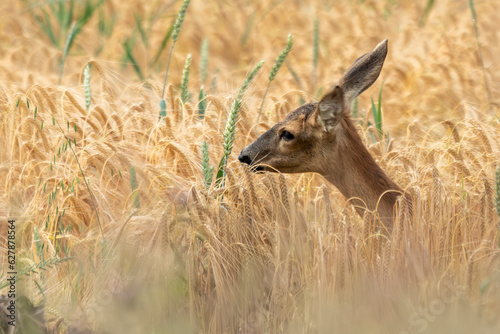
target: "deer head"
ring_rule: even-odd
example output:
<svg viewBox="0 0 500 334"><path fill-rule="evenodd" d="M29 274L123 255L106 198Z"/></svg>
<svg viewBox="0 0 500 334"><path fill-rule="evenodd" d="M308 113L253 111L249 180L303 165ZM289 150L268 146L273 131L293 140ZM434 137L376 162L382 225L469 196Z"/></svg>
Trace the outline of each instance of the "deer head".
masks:
<svg viewBox="0 0 500 334"><path fill-rule="evenodd" d="M371 51L357 59L339 80L336 86L317 103L308 103L293 111L252 143L243 149L238 158L241 162L250 165L254 170L273 171L288 173L316 172L322 175L339 189L342 194L348 198L355 198L354 203L361 215L366 206L371 210L378 209L383 221L392 224L392 212L394 204L401 189L387 177L368 152L350 119L351 104L356 97L372 85L379 75L387 53L387 40L384 40Z"/></svg>

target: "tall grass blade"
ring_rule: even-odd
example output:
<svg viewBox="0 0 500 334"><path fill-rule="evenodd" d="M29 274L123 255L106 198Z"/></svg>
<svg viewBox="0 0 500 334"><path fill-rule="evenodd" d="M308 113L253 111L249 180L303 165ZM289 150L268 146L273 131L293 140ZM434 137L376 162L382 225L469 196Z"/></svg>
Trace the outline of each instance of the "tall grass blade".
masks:
<svg viewBox="0 0 500 334"><path fill-rule="evenodd" d="M243 34L241 38L241 45L243 46L245 45L247 41L253 26L254 21L256 13L255 14L255 10L250 16L247 21L245 27Z"/></svg>
<svg viewBox="0 0 500 334"><path fill-rule="evenodd" d="M381 125L379 120L379 116L378 113L377 108L375 105L373 98L371 100L371 108L374 120L374 123L376 128L379 135L380 137L380 131L379 129Z"/></svg>
<svg viewBox="0 0 500 334"><path fill-rule="evenodd" d="M200 119L204 118L207 103L206 100L206 95L204 91L204 87L208 74L207 75L208 59L208 48L209 44L208 39L205 38L202 43L200 53L201 58L200 63L201 83L201 87L199 92L198 101L198 114Z"/></svg>
<svg viewBox="0 0 500 334"><path fill-rule="evenodd" d="M61 7L62 7L61 12L62 13L61 18L62 25L66 27L69 27L74 16L74 0L70 0L72 1L69 1L69 8L66 12L65 7L65 6L62 0L60 3ZM87 4L91 2L87 1Z"/></svg>
<svg viewBox="0 0 500 334"><path fill-rule="evenodd" d="M173 31L174 25L172 24L166 33L161 43L159 48L153 61L153 65L156 65L162 54L168 42L171 37Z"/></svg>
<svg viewBox="0 0 500 334"><path fill-rule="evenodd" d="M381 138L383 134L382 125L382 98L383 86L384 82L383 81L379 92L377 111L378 119L379 124L378 122L377 128L379 133L379 135Z"/></svg>
<svg viewBox="0 0 500 334"><path fill-rule="evenodd" d="M203 87L200 90L198 98L198 114L200 119L203 119L206 109L207 102L206 99L206 95L205 95Z"/></svg>
<svg viewBox="0 0 500 334"><path fill-rule="evenodd" d="M67 37L65 47L63 51L60 69L58 84L60 85L64 69L65 60L68 53L71 47L75 37L75 32L76 22L73 22L69 33Z"/></svg>
<svg viewBox="0 0 500 334"><path fill-rule="evenodd" d="M131 63L136 73L142 82L143 80L144 82L144 77L140 67L135 59L132 52L133 52L133 46L129 43L134 43L129 40L128 40L123 43L123 45L125 52L126 59Z"/></svg>
<svg viewBox="0 0 500 334"><path fill-rule="evenodd" d="M88 180L86 177L77 155L75 151L76 146L76 138L74 138L72 143L71 138L67 137L64 131L58 121L53 117L53 122L58 128L63 135L70 148L79 170L82 176L91 200L91 203L94 210L100 231L102 236L104 236L104 234L100 218L95 201L94 196L90 188L90 185ZM43 121L41 121L41 132L43 129ZM76 181L80 184L78 177ZM52 161L50 165L52 171ZM45 185L44 187L44 193L45 191Z"/></svg>
<svg viewBox="0 0 500 334"><path fill-rule="evenodd" d="M428 17L434 5L435 1L433 0L428 0L427 3L426 7L422 16L419 22L419 26L422 27L426 24Z"/></svg>
<svg viewBox="0 0 500 334"><path fill-rule="evenodd" d="M52 26L50 22L50 18L48 14L45 10L42 9L44 19L37 15L33 15L35 20L49 38L51 40L52 44L58 48L60 44L58 40L55 36Z"/></svg>
<svg viewBox="0 0 500 334"><path fill-rule="evenodd" d="M139 31L139 35L141 36L142 42L145 44L143 45L148 45L148 38L146 33L143 28L142 24L142 20L138 15L137 13L134 13L134 17L137 30Z"/></svg>
<svg viewBox="0 0 500 334"><path fill-rule="evenodd" d="M382 138L383 134L382 125L382 109L381 111L382 105L382 99L383 83L379 93L378 102L378 106L376 107L374 103L373 98L371 100L372 113L373 115L374 121L377 131L379 138Z"/></svg>
<svg viewBox="0 0 500 334"><path fill-rule="evenodd" d="M477 18L473 0L469 0L469 6L471 11L473 22L474 30L478 48L478 52L480 63L483 73L483 77L487 98L488 102L490 105L490 111L494 110L493 109L493 105L491 103L491 93L486 74L486 69L484 63L484 59L482 51L482 45L481 45L479 32L477 24Z"/></svg>
<svg viewBox="0 0 500 334"><path fill-rule="evenodd" d="M300 89L302 89L302 84L300 78L296 72L293 69L290 64L288 60L285 60L285 63L288 69L292 75L292 76L297 83Z"/></svg>

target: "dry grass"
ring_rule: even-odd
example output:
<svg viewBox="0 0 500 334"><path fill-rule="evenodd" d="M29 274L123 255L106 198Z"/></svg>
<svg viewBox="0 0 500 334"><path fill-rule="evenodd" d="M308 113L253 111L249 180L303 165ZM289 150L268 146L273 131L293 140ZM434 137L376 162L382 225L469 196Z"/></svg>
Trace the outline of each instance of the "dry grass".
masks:
<svg viewBox="0 0 500 334"><path fill-rule="evenodd" d="M56 85L61 54L42 33L22 1L7 0L0 3L0 140L5 147L0 152L0 213L1 277L6 259L6 220L16 219L18 268L25 268L44 259L72 256L72 260L28 276L17 285L34 305L44 305L47 326L59 334L81 328L110 333L195 332L218 333L385 333L458 332L492 333L500 330L500 268L498 246L498 219L493 206L494 171L500 156L500 50L498 20L500 2L477 0L476 9L491 100L486 93L467 1L437 0L424 27L417 27L426 3L395 1L306 2L296 1L191 1L172 61L166 90L167 116L164 122L158 122L162 77L161 69L148 68L148 51L138 44L133 52L148 77L147 83L138 82L131 67L121 69L123 50L120 40L133 34L135 13L146 17L165 8L149 34L152 47L158 46L181 3L170 6L160 2L107 1L103 8L106 14L119 13L113 33L97 59L92 59L98 38L96 16L83 30L67 58L61 86ZM413 209L400 202L393 235L388 237L376 230L376 212L359 217L338 191L317 175L253 175L238 165L237 153L266 129L299 105L300 96L312 100L327 89L349 64L384 38L389 38L389 53L380 80L360 98L360 109L368 109L370 96L375 96L384 81L384 125L394 141L372 144L366 125L358 127L368 147L387 173L413 197ZM209 144L211 163L216 166L223 154L222 134L232 99L248 72L261 59L268 60L247 93L241 111L224 190L204 190L200 147L204 140ZM193 54L189 88L195 98L200 87L199 52L202 39L210 39L208 81L215 83L208 93L205 119L198 120L197 99L181 104L179 88L186 54ZM294 47L287 61L300 78L301 87L284 66L270 88L259 125L254 123L267 82L267 75L289 32L294 35ZM318 15L320 32L319 67L315 88L312 79L313 20ZM92 105L87 113L82 85L83 68L91 60ZM76 143L75 154L86 176L97 208L93 206L75 157L65 143L65 136ZM129 178L131 164L135 167L141 208L136 210ZM369 113L360 112L360 124L366 124Z"/></svg>

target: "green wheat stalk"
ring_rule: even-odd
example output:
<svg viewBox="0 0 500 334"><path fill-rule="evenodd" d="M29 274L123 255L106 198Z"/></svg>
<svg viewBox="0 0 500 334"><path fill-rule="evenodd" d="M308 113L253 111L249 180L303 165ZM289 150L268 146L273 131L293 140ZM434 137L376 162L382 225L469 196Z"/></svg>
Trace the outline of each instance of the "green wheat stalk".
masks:
<svg viewBox="0 0 500 334"><path fill-rule="evenodd" d="M202 43L200 52L201 56L200 66L201 80L201 85L198 100L198 110L199 118L203 120L207 104L206 99L206 95L204 91L204 84L208 75L207 76L208 56L208 39L204 39Z"/></svg>
<svg viewBox="0 0 500 334"><path fill-rule="evenodd" d="M88 111L91 104L91 97L90 78L90 63L89 63L85 66L84 71L84 78L83 83L85 99L85 106L87 111Z"/></svg>
<svg viewBox="0 0 500 334"><path fill-rule="evenodd" d="M217 178L216 178L219 185L224 183L224 168L227 164L227 160L232 150L238 116L240 111L244 94L246 90L264 63L264 60L261 60L250 73L244 81L242 86L239 91L231 106L230 112L228 117L223 135L224 140L223 145L224 150L224 154L220 162L218 167Z"/></svg>
<svg viewBox="0 0 500 334"><path fill-rule="evenodd" d="M200 119L203 119L204 117L205 112L207 104L206 97L207 96L204 91L203 86L200 89L199 95L198 98L198 114Z"/></svg>
<svg viewBox="0 0 500 334"><path fill-rule="evenodd" d="M71 257L58 258L57 256L51 259L41 260L40 262L32 264L31 266L23 268L22 270L18 272L16 278L16 282L20 281L24 278L31 275L32 273L37 274L41 271L45 271L47 268L51 268L60 264L69 261L73 258ZM0 281L0 290L4 288L10 284L10 283L5 280Z"/></svg>
<svg viewBox="0 0 500 334"><path fill-rule="evenodd" d="M173 26L172 39L173 41L170 50L168 58L167 65L165 73L163 87L161 97L159 104L160 108L160 120L166 116L166 104L164 100L164 97L167 79L169 67L173 50L179 35L185 16L190 0L184 0L179 12L176 20Z"/></svg>
<svg viewBox="0 0 500 334"><path fill-rule="evenodd" d="M292 48L293 44L293 35L289 33L287 42L285 47L276 59L270 72L268 78L268 84L265 91L257 117L256 122L258 124L261 114L266 96L268 92L271 82L273 81L286 58L290 52Z"/></svg>
<svg viewBox="0 0 500 334"><path fill-rule="evenodd" d="M188 90L188 84L189 80L190 68L192 60L192 58L191 54L188 54L186 60L185 66L184 66L182 78L181 83L181 101L184 103L189 100L190 96L190 94Z"/></svg>
<svg viewBox="0 0 500 334"><path fill-rule="evenodd" d="M204 141L201 148L202 152L202 170L204 178L204 188L209 189L212 183L213 174L214 168L214 166L210 166L209 163L208 142Z"/></svg>
<svg viewBox="0 0 500 334"><path fill-rule="evenodd" d="M224 132L224 154L226 158L231 154L232 148L234 140L235 129L237 120L241 106L243 97L246 90L252 81L253 79L264 63L263 59L262 61L258 63L256 67L253 69L245 80L238 94L234 100L232 104L230 113L227 120Z"/></svg>
<svg viewBox="0 0 500 334"><path fill-rule="evenodd" d="M44 247L44 243L42 243L42 238L40 238L39 232L37 227L35 226L34 225L33 236L33 240L35 244L36 253L38 257L42 262L44 259L44 253L43 251Z"/></svg>
<svg viewBox="0 0 500 334"><path fill-rule="evenodd" d="M71 139L66 136L58 122L56 121L58 126L63 134L66 140L69 147L70 148L79 168L90 196L92 205L96 214L96 216L100 230L102 235L104 235L101 222L100 223L100 218L97 209L94 198L94 194L91 192L88 179L87 179L79 162L78 158L74 149L73 150ZM76 148L76 141L74 138L74 145Z"/></svg>
<svg viewBox="0 0 500 334"><path fill-rule="evenodd" d="M375 106L373 98L372 97L371 102L372 112L375 124L379 136L381 139L383 135L382 122L382 110L381 112L382 104L382 100L383 82L380 90L378 102L378 107Z"/></svg>
<svg viewBox="0 0 500 334"><path fill-rule="evenodd" d="M208 48L209 44L208 39L204 39L201 45L201 49L200 53L201 57L200 64L201 79L202 85L203 85L208 75L207 75L208 55Z"/></svg>
<svg viewBox="0 0 500 334"><path fill-rule="evenodd" d="M82 168L77 155L73 147L74 145L76 148L76 139L73 138L73 141L67 136L60 124L53 116L52 121L53 125L58 127L60 131L63 135L66 141L66 150L68 146L69 147L74 157L85 182L86 187L90 197L93 208L95 212L97 221L102 235L104 235L101 222L100 223L100 218L98 213L96 204L95 203L94 196L90 188L89 183ZM43 120L41 120L41 126L40 131L43 131ZM37 107L35 107L34 118L36 120L36 115ZM29 103L27 99L27 106L29 110ZM75 132L77 132L77 128L75 124ZM54 165L55 163L55 156L54 158ZM52 162L51 165L52 167Z"/></svg>
<svg viewBox="0 0 500 334"><path fill-rule="evenodd" d="M298 75L293 69L287 59L285 62L285 64L292 75L292 76L297 83L300 89L301 88L302 90L302 86L301 81Z"/></svg>

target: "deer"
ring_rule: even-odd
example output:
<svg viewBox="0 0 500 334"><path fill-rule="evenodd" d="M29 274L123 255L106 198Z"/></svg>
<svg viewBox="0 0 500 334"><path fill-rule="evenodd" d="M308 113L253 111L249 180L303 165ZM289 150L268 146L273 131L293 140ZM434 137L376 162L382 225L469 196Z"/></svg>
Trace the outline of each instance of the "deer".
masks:
<svg viewBox="0 0 500 334"><path fill-rule="evenodd" d="M359 215L363 216L366 209L373 211L377 210L379 219L389 232L392 228L394 217L394 208L398 197L405 193L395 182L391 180L377 163L363 143L350 116L352 101L373 84L379 76L388 51L388 39L378 44L372 51L361 56L348 68L332 90L322 97L319 102L309 102L292 111L281 121L272 127L242 150L238 158L241 163L249 165L252 170L258 172L302 173L311 172L320 174L338 189L343 196L350 200Z"/></svg>

